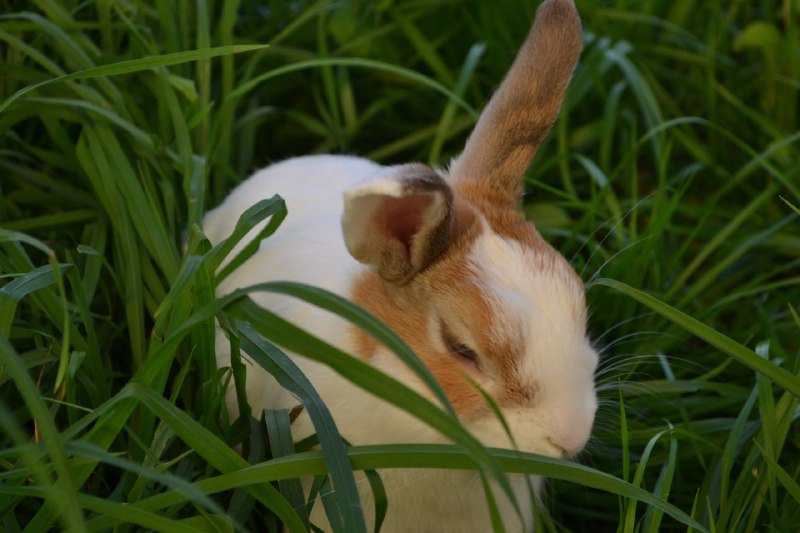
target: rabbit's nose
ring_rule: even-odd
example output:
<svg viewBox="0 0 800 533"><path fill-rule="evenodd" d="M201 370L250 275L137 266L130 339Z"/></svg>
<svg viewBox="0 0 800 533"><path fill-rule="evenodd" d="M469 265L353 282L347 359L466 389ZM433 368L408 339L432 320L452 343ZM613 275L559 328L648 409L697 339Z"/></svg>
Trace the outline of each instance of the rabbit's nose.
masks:
<svg viewBox="0 0 800 533"><path fill-rule="evenodd" d="M583 449L589 438L593 424L596 407L596 399L577 409L571 409L561 412L561 416L555 419L551 419L548 425L547 441L562 457L575 455Z"/></svg>
<svg viewBox="0 0 800 533"><path fill-rule="evenodd" d="M569 457L575 455L581 451L588 440L589 435L589 431L582 431L572 427L571 429L557 433L552 432L547 438L548 443L555 451L554 455L561 458Z"/></svg>

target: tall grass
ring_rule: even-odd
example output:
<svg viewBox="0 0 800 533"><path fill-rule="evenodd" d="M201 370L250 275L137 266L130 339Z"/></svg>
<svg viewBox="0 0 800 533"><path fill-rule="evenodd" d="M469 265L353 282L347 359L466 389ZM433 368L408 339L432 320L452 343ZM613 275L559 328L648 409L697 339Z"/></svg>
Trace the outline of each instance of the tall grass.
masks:
<svg viewBox="0 0 800 533"><path fill-rule="evenodd" d="M527 176L526 211L545 236L569 257L588 283L592 334L604 356L597 378L601 406L592 441L578 464L481 448L447 413L404 391L399 384L236 297L215 301L216 267L253 224L270 217L273 232L285 214L280 200L265 200L245 215L232 239L213 249L202 235L201 214L256 168L293 155L323 152L359 153L385 163L415 160L443 164L459 151L478 111L503 75L534 17L535 1L320 2L0 0L0 441L0 522L4 530L89 529L220 530L306 529L306 496L292 479L313 474L334 526L348 531L374 528L357 513L345 513L354 470L423 466L480 469L502 481L504 471L541 473L552 478L538 514L542 531L622 530L794 531L800 520L800 316L800 155L798 127L800 43L797 2L734 0L579 0L587 44L558 122ZM215 368L214 316L238 338L241 348L299 390L320 421L328 412L276 345L329 362L362 386L378 389L454 439L454 446L345 447L335 432L317 434L325 453L287 438L287 413L228 419L221 390L239 371ZM345 303L307 288L274 284L259 289L285 291L345 314L413 363L415 358L387 329ZM386 508L378 477L370 473L378 509Z"/></svg>

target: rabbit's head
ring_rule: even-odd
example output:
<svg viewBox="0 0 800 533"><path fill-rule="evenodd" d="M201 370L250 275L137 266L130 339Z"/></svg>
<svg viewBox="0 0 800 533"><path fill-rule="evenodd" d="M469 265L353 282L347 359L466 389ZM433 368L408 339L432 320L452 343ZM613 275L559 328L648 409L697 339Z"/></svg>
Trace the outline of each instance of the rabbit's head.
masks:
<svg viewBox="0 0 800 533"><path fill-rule="evenodd" d="M438 380L460 417L486 445L511 445L483 392L488 393L502 412L520 449L559 457L578 453L588 440L596 409L594 375L598 358L586 335L587 314L582 281L566 260L545 241L519 210L523 175L555 119L582 46L580 20L572 0L547 0L540 6L534 26L505 79L485 109L464 150L445 172L417 164L388 167L380 174L346 192L343 228L348 251L359 261L372 267L355 278L351 297L395 330L416 352ZM366 334L358 333L356 346L362 356L400 374L401 368L391 366L389 353Z"/></svg>

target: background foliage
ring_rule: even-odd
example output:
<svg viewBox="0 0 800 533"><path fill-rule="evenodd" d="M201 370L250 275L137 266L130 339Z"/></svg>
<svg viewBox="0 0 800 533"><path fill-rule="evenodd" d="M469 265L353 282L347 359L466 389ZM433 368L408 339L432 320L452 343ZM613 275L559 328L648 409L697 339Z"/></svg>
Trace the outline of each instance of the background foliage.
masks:
<svg viewBox="0 0 800 533"><path fill-rule="evenodd" d="M294 155L322 152L357 153L386 163L418 160L442 165L458 153L479 111L508 67L535 14L536 2L426 1L140 1L0 0L0 395L0 520L4 530L44 530L54 525L103 530L128 521L155 530L276 527L278 518L304 528L292 484L247 484L297 474L320 474L327 468L322 456L309 451L281 470L265 459L291 450L277 446L282 414L264 424L226 420L219 385L231 375L215 368L213 355L214 269L225 250L210 250L197 225L203 212L257 167ZM626 496L639 495L624 480L672 503L711 531L794 530L800 519L800 430L798 426L800 299L800 135L797 130L800 80L800 2L792 0L579 0L587 44L559 120L528 174L524 207L546 237L566 254L588 283L592 334L605 357L597 378L602 404L592 441L580 461L610 476L533 458L516 462L479 451L444 418L466 455L461 467L492 456L510 471L535 471L554 476L541 515L546 530L685 530L680 520ZM354 450L347 452L358 469L379 466L393 450ZM265 340L249 330L237 329L249 354ZM279 340L275 331L260 331L285 347L306 342L302 332ZM251 219L281 216L280 204L265 204ZM423 449L400 461L409 465L434 449ZM272 449L260 446L269 425ZM246 461L232 447L244 442Z"/></svg>

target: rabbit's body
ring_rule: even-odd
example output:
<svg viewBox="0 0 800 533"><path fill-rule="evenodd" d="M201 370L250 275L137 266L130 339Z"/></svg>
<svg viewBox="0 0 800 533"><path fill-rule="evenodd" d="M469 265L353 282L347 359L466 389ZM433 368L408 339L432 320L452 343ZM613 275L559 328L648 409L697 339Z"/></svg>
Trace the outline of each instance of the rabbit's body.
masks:
<svg viewBox="0 0 800 533"><path fill-rule="evenodd" d="M546 0L537 12L536 23L508 75L484 111L463 152L445 171L416 164L386 167L354 157L320 156L292 159L264 169L247 180L204 220L206 233L215 244L229 235L247 206L278 193L286 199L289 215L277 233L264 241L261 250L220 284L218 293L270 280L293 280L325 288L365 308L401 336L437 379L464 425L487 446L513 447L504 429L475 384L492 396L512 431L516 448L559 458L580 452L589 437L597 404L593 379L598 357L587 338L583 284L568 262L545 241L518 209L523 174L555 118L582 45L579 19L572 0ZM428 470L398 470L381 473L390 501L384 531L485 531L492 528L481 481L477 473ZM321 364L295 357L333 414L341 434L354 444L446 442L443 437L405 412L357 388ZM430 398L432 393L391 352L359 329L332 314L289 297L262 293L253 295L256 302L337 347L360 358ZM262 369L248 365L246 398L254 410L296 407L298 403ZM538 491L539 479L516 476L511 479L524 516L522 522L499 491L495 491L502 519L509 530L533 528L529 481ZM219 333L216 350L220 366L230 364L228 341ZM301 415L292 426L296 438L314 431L307 417ZM361 482L362 500L369 514L372 499L367 482Z"/></svg>
<svg viewBox="0 0 800 533"><path fill-rule="evenodd" d="M204 223L208 238L216 244L232 232L240 215L256 201L279 193L286 202L290 214L275 234L262 242L260 249L251 259L230 274L217 288L220 296L264 280L295 281L323 288L370 308L369 302L359 302L353 297L352 286L359 274L368 275L368 268L351 257L340 235L341 201L343 191L385 169L373 162L355 157L324 155L289 159L261 170L232 192L221 205L207 214ZM391 507L402 506L416 511L405 515L390 512L382 531L480 531L491 526L485 508L485 496L478 473L472 472L413 469L381 472ZM340 432L351 442L362 444L411 443L446 443L445 439L430 427L390 404L375 401L370 394L351 385L328 367L303 357L293 357L334 414ZM317 336L347 353L359 354L358 336L353 326L336 315L287 296L256 291L250 295L255 302L296 324L304 325ZM262 409L293 409L299 402L258 365L247 364L247 397L256 414ZM406 367L399 367L391 354L384 352L370 356L372 364L399 379L433 400L429 392ZM528 481L518 475L511 479L517 498L526 514L526 530L531 520ZM359 488L369 524L373 513L372 494L367 481L360 475ZM303 414L292 425L296 441L314 432L309 418ZM218 365L230 366L230 350L226 337L220 333L217 338ZM512 531L517 518L500 491L495 492ZM491 427L496 439L486 444L506 447L510 445L498 427ZM315 506L314 521L318 524L326 524L321 503ZM246 237L230 256L234 255L249 241ZM230 397L229 407L236 412L235 398ZM531 477L531 488L537 488L540 481ZM252 237L263 227L263 223L251 232ZM449 516L449 523L442 523L442 516Z"/></svg>

